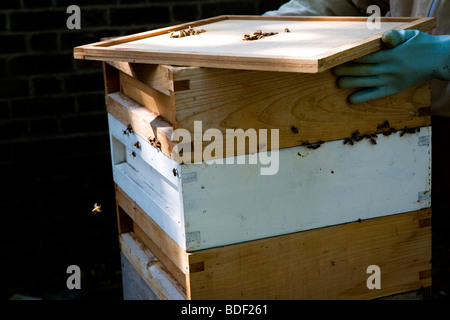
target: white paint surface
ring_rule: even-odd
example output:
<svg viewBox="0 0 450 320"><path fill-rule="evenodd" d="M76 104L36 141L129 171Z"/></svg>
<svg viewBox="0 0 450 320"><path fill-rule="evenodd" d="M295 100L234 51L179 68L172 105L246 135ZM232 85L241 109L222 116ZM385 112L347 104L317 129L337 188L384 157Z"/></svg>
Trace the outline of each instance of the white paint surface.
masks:
<svg viewBox="0 0 450 320"><path fill-rule="evenodd" d="M352 145L344 145L342 140L324 143L319 149L313 150L301 146L279 150L279 172L272 176L260 176L261 165L257 164L214 164L208 165L204 163L179 165L153 147L143 138L141 152L134 157L116 155L121 152L130 153L134 139L128 139L121 131L125 126L110 116L110 134L125 146L118 149L117 142L113 144L114 178L117 184L157 223L185 250L192 251L295 232L427 208L431 206L431 127L423 127L418 133L401 136L399 132L388 136L378 135L377 145L371 145L369 140L363 140ZM172 168L177 168L177 177L173 175Z"/></svg>

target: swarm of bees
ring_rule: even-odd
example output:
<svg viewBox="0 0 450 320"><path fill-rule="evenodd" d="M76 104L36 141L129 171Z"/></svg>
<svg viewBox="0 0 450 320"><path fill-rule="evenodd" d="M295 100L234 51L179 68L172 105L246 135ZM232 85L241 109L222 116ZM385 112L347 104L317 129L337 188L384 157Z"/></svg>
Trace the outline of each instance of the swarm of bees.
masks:
<svg viewBox="0 0 450 320"><path fill-rule="evenodd" d="M406 128L406 127L401 131L400 136L400 137L404 136L406 134L413 134L419 132L420 132L420 128Z"/></svg>
<svg viewBox="0 0 450 320"><path fill-rule="evenodd" d="M364 139L369 139L372 146L377 144L376 140L378 135L374 134L367 134L361 135L359 131L357 130L352 133L351 137L345 139L343 142L344 145L354 145L355 142L358 142ZM388 119L381 124L378 125L377 128L378 131L383 131L381 132L384 136L388 136L399 131L395 128L390 126ZM408 128L404 127L400 132L400 138L406 134L412 134L420 132L420 128Z"/></svg>
<svg viewBox="0 0 450 320"><path fill-rule="evenodd" d="M321 147L322 144L324 144L324 141L319 141L315 143L304 142L303 141L302 146L304 146L309 149L314 150L315 150Z"/></svg>
<svg viewBox="0 0 450 320"><path fill-rule="evenodd" d="M182 30L174 32L173 31L170 35L170 38L180 38L195 35L200 34L206 32L206 30L204 29L195 29L190 26L188 27L190 28Z"/></svg>
<svg viewBox="0 0 450 320"><path fill-rule="evenodd" d="M377 139L377 135L375 134L367 134L361 135L359 131L360 130L356 130L352 133L351 137L344 139L343 144L346 145L354 145L355 142L359 142L364 139L368 139L372 145L376 145L377 144L376 139Z"/></svg>
<svg viewBox="0 0 450 320"><path fill-rule="evenodd" d="M150 145L160 150L161 150L161 145L160 141L158 141L156 137L150 138L152 137L148 138L148 140L150 143Z"/></svg>
<svg viewBox="0 0 450 320"><path fill-rule="evenodd" d="M268 32L264 33L260 30L258 30L252 35L251 35L247 33L244 36L243 40L250 41L262 39L262 38L275 35L279 33L277 32Z"/></svg>
<svg viewBox="0 0 450 320"><path fill-rule="evenodd" d="M126 135L133 134L134 132L131 125L129 124L126 129L127 130L123 130L123 134Z"/></svg>

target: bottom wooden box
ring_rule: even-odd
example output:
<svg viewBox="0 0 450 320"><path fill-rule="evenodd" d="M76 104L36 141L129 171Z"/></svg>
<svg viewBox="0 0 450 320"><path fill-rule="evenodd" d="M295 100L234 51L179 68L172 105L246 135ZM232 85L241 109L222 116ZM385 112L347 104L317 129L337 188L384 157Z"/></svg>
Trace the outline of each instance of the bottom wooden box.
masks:
<svg viewBox="0 0 450 320"><path fill-rule="evenodd" d="M188 253L177 247L126 194L117 187L118 216L121 252L159 299L373 299L430 287L431 283L431 209L427 209L338 225ZM368 266L378 266L380 289L368 287L368 279L376 274L368 273Z"/></svg>

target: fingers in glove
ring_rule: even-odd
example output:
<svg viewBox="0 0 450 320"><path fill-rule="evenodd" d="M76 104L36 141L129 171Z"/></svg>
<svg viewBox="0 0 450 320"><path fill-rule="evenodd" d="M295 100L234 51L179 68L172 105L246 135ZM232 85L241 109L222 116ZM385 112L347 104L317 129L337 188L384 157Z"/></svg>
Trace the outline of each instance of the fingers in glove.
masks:
<svg viewBox="0 0 450 320"><path fill-rule="evenodd" d="M421 33L417 30L398 30L392 29L387 31L383 34L382 39L383 44L387 49L383 49L375 52L353 60L354 62L361 63L381 63L390 60L395 51L389 49L395 48L397 46L406 42Z"/></svg>
<svg viewBox="0 0 450 320"><path fill-rule="evenodd" d="M349 99L352 104L359 104L385 97L391 94L393 94L387 90L383 87L373 87L375 88L371 88L358 91L350 95Z"/></svg>
<svg viewBox="0 0 450 320"><path fill-rule="evenodd" d="M378 76L371 76L367 77L344 77L338 80L338 86L343 89L354 88L365 88L378 87L383 85L384 83L382 78Z"/></svg>
<svg viewBox="0 0 450 320"><path fill-rule="evenodd" d="M382 74L386 72L386 68L379 64L357 63L349 62L351 63L346 63L341 65L334 68L333 71L336 76L370 76Z"/></svg>
<svg viewBox="0 0 450 320"><path fill-rule="evenodd" d="M383 44L388 48L393 48L409 40L418 34L420 32L417 30L400 30L392 29L385 32L382 37Z"/></svg>

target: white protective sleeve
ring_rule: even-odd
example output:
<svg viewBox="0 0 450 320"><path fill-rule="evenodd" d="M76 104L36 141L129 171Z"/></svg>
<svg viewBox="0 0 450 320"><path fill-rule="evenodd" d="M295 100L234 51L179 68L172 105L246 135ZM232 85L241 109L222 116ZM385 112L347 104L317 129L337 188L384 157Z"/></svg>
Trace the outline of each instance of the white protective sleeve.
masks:
<svg viewBox="0 0 450 320"><path fill-rule="evenodd" d="M263 16L357 16L365 13L361 9L357 8L351 0L292 0L281 6L278 10L269 11L263 14Z"/></svg>

